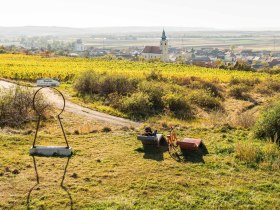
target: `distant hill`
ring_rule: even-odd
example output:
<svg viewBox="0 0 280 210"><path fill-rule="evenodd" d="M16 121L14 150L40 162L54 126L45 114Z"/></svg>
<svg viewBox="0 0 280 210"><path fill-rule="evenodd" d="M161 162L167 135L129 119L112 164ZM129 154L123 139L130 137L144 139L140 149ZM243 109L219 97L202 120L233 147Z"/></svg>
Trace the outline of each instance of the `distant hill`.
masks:
<svg viewBox="0 0 280 210"><path fill-rule="evenodd" d="M0 27L0 36L36 36L55 35L59 36L70 35L78 35L97 34L120 33L140 33L159 32L164 28L159 26L151 27L132 26L130 27L102 27L80 28L61 27L49 26L25 26L23 27ZM165 30L169 32L188 31L212 31L216 29L210 28L204 28L182 27L165 27Z"/></svg>

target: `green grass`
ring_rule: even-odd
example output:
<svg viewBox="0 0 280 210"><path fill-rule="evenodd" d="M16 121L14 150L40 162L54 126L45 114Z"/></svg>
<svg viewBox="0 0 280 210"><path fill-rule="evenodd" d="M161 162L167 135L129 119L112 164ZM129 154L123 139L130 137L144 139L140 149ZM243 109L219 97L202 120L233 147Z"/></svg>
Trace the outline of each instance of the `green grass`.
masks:
<svg viewBox="0 0 280 210"><path fill-rule="evenodd" d="M247 142L248 131L235 129L231 130L220 129L182 128L178 132L179 137L189 136L203 139L208 150L209 154L201 157L190 158L183 162L177 162L169 156L168 152L144 153L140 142L136 140L137 131L126 131L115 129L109 133L98 132L93 134L73 135L67 135L75 154L70 160L65 179L64 184L69 194L59 186L62 178L67 158L52 158L36 157L38 171L40 179L40 184L34 188L30 195L30 209L62 209L70 207L70 194L74 209L204 209L246 209L250 208L271 209L277 209L280 205L279 194L280 180L280 171L269 169L259 164L251 165L240 161L236 158L235 145L241 142ZM26 209L28 192L37 183L32 158L27 154L32 143L33 135L10 135L2 132L0 136L0 174L0 209ZM63 140L59 132L55 131L54 137L43 131L39 133L39 144L56 144L63 145ZM7 166L12 172L15 168L20 171L19 175L4 171ZM76 126L66 124L66 131L72 131ZM264 143L257 141L252 141L256 146L262 148ZM166 136L167 131L162 130ZM49 124L45 124L45 130Z"/></svg>

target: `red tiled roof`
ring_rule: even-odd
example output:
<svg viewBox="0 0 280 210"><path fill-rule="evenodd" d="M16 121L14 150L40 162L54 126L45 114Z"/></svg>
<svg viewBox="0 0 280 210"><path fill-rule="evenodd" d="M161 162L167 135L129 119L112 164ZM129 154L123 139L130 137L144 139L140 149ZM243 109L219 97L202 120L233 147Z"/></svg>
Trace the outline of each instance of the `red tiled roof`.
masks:
<svg viewBox="0 0 280 210"><path fill-rule="evenodd" d="M143 49L142 53L151 53L156 54L160 54L163 52L159 49L161 48L157 46L145 46L144 51Z"/></svg>

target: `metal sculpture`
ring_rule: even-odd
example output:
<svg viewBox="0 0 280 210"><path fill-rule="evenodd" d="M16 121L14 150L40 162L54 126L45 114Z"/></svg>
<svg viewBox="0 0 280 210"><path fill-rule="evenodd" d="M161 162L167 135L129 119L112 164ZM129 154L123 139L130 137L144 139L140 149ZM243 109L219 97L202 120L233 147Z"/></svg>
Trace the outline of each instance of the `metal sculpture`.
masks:
<svg viewBox="0 0 280 210"><path fill-rule="evenodd" d="M30 155L53 156L71 156L72 154L72 149L69 145L63 126L60 115L64 112L65 106L65 98L63 94L57 89L56 88L47 86L48 87L42 87L35 92L33 99L33 108L38 116L38 118L35 135L34 138L32 147L30 150ZM67 146L66 147L56 146L38 146L36 145L36 141L41 120L42 116L42 115L41 111L36 108L36 104L35 103L37 94L38 94L40 90L44 89L45 88L49 88L53 89L58 92L61 96L63 100L63 106L61 110L57 116L56 116L59 122L64 138L65 142Z"/></svg>

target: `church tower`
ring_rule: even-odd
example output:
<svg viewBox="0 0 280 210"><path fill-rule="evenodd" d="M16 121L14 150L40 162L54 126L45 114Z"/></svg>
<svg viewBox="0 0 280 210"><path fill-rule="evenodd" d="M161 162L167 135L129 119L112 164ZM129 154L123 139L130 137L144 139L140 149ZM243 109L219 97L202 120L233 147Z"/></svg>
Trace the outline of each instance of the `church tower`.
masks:
<svg viewBox="0 0 280 210"><path fill-rule="evenodd" d="M164 28L163 30L160 43L160 49L162 53L162 55L161 59L163 62L167 62L169 61L168 50L168 42L165 32Z"/></svg>

